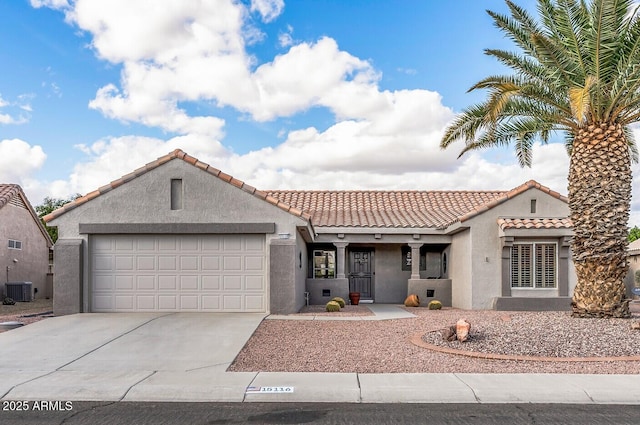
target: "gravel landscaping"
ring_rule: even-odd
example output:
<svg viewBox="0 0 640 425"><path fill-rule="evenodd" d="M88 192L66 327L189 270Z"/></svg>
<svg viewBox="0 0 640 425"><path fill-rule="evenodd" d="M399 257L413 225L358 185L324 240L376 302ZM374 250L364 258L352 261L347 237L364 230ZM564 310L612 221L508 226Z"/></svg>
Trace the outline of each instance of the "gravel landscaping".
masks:
<svg viewBox="0 0 640 425"><path fill-rule="evenodd" d="M640 356L640 330L631 329L631 324L640 322L640 313L634 313L633 319L575 319L565 312L518 312L472 311L449 309L434 311L421 307L408 309L417 318L376 321L354 320L331 321L327 320L264 320L230 367L231 371L343 372L374 373L569 373L640 374L640 361L614 359L620 356ZM571 357L606 357L609 361L534 361L485 359L439 352L413 344L409 339L417 333L424 342L446 348L491 354L556 357L560 359ZM471 338L465 343L444 341L440 331L452 325L460 318L466 318L471 324Z"/></svg>
<svg viewBox="0 0 640 425"><path fill-rule="evenodd" d="M13 305L3 305L0 301L0 323L16 321L27 325L52 316L53 304L52 299L42 299L37 299L31 302L17 302ZM0 333L4 331L0 328Z"/></svg>

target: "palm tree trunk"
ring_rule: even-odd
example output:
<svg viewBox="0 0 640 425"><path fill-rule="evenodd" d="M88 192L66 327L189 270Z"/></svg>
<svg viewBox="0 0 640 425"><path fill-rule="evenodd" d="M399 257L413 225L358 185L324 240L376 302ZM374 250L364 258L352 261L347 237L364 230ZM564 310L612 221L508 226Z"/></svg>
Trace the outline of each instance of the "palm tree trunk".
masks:
<svg viewBox="0 0 640 425"><path fill-rule="evenodd" d="M569 196L570 216L573 223L574 235L571 245L577 278L572 304L573 317L630 317L629 305L623 280L627 272L627 229L629 217L632 178L629 149L622 126L614 123L593 124L580 130L575 137L570 158L569 183Z"/></svg>

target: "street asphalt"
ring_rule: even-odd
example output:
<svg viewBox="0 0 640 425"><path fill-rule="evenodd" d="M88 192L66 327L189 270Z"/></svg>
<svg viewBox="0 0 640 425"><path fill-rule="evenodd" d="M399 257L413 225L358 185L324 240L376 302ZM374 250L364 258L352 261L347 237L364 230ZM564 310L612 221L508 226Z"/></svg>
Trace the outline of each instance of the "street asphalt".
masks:
<svg viewBox="0 0 640 425"><path fill-rule="evenodd" d="M162 313L106 314L90 313L51 318L0 334L0 400L7 401L126 401L149 402L286 402L375 403L554 403L577 404L640 404L640 375L484 374L447 373L439 374L290 373L268 372L226 372L228 367L265 316L261 314L229 313ZM365 320L378 320L406 316L407 311L393 306L375 305L372 309L377 316Z"/></svg>

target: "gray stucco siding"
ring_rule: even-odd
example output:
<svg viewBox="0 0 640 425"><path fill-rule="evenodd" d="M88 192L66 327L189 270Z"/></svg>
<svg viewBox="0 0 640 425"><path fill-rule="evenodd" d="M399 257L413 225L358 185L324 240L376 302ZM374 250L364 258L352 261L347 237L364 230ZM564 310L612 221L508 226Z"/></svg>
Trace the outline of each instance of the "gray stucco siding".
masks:
<svg viewBox="0 0 640 425"><path fill-rule="evenodd" d="M462 223L470 228L471 250L471 275L472 283L469 289L471 293L471 304L463 307L475 309L488 309L493 308L494 299L502 295L501 262L502 250L500 238L500 230L497 224L497 217L513 217L524 218L567 217L569 213L569 208L567 203L535 188L531 188L482 214L476 216ZM548 229L543 229L539 232L535 231L527 233L527 235L551 239L560 237L567 233L566 229L559 229L555 231ZM536 213L531 213L531 199L536 199ZM568 272L571 276L571 267ZM454 286L458 283L454 280ZM541 291L540 296L545 295Z"/></svg>
<svg viewBox="0 0 640 425"><path fill-rule="evenodd" d="M162 234L163 230L172 233L180 232L191 233L188 228L200 228L202 234L216 233L220 229L225 233L236 231L240 233L260 233L265 235L266 249L266 259L270 258L270 241L280 238L279 234L288 234L294 247L299 236L298 227L310 229L310 225L303 219L287 212L182 160L174 159L135 178L79 206L52 220L49 224L58 227L60 240L82 240L82 277L76 281L83 282L82 295L82 311L88 311L90 303L90 238L91 234L114 233L120 225L127 233L136 234L136 226L140 226L140 233ZM182 179L183 209L171 210L171 179ZM294 264L293 258L274 265L267 261L267 280L272 268L292 268ZM74 271L75 265L56 260L56 269L69 268ZM299 305L304 296L303 291L297 290L300 294L296 296L295 304ZM291 270L290 274L295 277L297 271Z"/></svg>
<svg viewBox="0 0 640 425"><path fill-rule="evenodd" d="M0 209L0 265L3 275L1 282L0 294L4 294L8 268L8 281L13 282L32 282L32 288L37 290L36 297L43 297L45 293L46 280L49 267L49 243L31 214L29 210L9 204ZM19 241L23 244L21 249L8 249L8 239Z"/></svg>

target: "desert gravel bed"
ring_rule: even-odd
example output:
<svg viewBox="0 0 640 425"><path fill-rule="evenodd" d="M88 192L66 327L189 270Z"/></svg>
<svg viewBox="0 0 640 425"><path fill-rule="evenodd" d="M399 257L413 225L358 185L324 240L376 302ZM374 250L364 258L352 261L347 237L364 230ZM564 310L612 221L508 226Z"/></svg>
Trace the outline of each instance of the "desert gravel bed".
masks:
<svg viewBox="0 0 640 425"><path fill-rule="evenodd" d="M552 312L519 312L467 311L452 309L433 311L421 307L408 309L416 318L379 321L353 320L330 321L326 320L301 321L291 320L264 320L228 369L235 371L340 372L375 373L569 373L640 374L640 361L574 362L549 362L483 359L442 353L419 347L409 341L411 336L421 332L425 341L444 346L500 354L573 357L640 356L640 330L631 330L631 324L640 321L640 314L634 313L633 319L573 319L568 313ZM452 325L460 318L466 318L472 325L472 339L466 343L447 343L441 340L440 330Z"/></svg>

